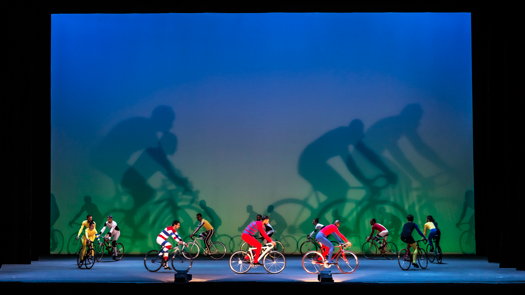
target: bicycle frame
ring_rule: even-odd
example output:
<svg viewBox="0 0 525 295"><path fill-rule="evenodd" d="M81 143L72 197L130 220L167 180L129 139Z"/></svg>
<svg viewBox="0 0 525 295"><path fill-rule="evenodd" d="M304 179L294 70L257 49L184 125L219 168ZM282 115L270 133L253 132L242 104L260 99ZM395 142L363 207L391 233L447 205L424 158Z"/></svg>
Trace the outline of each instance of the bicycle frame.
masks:
<svg viewBox="0 0 525 295"><path fill-rule="evenodd" d="M260 259L264 258L274 247L271 243L268 243L262 247L262 250L260 255ZM254 255L253 250L257 249L256 247L252 247L250 246L247 252L248 252L250 257L250 261L253 261L254 257Z"/></svg>

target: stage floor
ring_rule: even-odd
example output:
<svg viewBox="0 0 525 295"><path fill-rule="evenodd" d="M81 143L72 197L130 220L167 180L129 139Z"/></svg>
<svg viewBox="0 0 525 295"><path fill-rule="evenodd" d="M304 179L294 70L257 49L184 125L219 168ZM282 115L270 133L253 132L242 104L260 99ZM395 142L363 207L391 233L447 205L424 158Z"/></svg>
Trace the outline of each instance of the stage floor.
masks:
<svg viewBox="0 0 525 295"><path fill-rule="evenodd" d="M334 268L333 273L334 283L328 283L333 285L374 286L430 286L479 286L483 287L508 286L521 288L525 286L525 272L512 269L499 268L497 264L487 262L485 258L473 257L444 257L444 264L430 264L426 270L412 268L408 271L402 271L399 267L396 260L370 260L360 257L360 265L356 272L351 274L338 274ZM126 284L155 286L166 285L173 285L175 272L162 270L155 273L149 272L144 268L143 260L140 256L126 257L121 261L105 261L97 262L92 269L77 269L75 257L69 257L54 257L44 258L29 264L13 264L3 265L0 271L0 283L4 286L29 286L83 284L112 286ZM287 257L287 265L284 271L278 274L267 274L262 266L252 269L247 274L235 274L230 270L227 259L217 261L205 259L197 259L191 268L192 280L188 285L208 286L250 284L254 285L261 284L268 285L274 283L298 283L303 286L311 286L319 285L317 275L307 273L302 269L300 256Z"/></svg>

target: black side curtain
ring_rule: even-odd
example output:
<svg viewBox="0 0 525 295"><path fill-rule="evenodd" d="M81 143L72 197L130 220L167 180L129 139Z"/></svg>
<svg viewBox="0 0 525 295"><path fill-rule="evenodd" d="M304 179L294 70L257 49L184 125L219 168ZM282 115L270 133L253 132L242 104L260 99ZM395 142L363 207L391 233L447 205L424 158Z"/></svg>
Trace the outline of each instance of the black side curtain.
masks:
<svg viewBox="0 0 525 295"><path fill-rule="evenodd" d="M525 73L524 55L525 51L524 42L524 2L516 3L505 7L486 4L473 14L473 76L474 84L473 93L474 121L475 205L477 253L486 256L490 262L498 263L500 267L507 268L525 269L525 256L517 253L522 246L517 241L521 239L521 228L523 223L525 203L524 187L525 183L524 172L525 167L524 128Z"/></svg>

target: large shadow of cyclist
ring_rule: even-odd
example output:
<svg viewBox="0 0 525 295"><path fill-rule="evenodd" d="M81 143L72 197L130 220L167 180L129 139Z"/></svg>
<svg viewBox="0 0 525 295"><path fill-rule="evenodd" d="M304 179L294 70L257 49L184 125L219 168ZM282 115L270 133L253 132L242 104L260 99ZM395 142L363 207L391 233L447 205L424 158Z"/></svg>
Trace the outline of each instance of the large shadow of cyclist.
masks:
<svg viewBox="0 0 525 295"><path fill-rule="evenodd" d="M113 127L108 133L95 147L92 151L91 158L93 166L106 175L114 182L115 194L107 203L118 202L122 195L127 195L131 197L131 204L126 204L125 208L115 208L122 211L124 217L120 217L124 226L133 232L132 239L141 239L147 237L140 229L145 219L137 220L136 214L147 202L152 200L156 194L156 190L148 183L148 179L155 173L160 172L178 187L182 188L185 193L194 194L191 183L173 164L168 156L175 154L178 146L178 139L171 131L175 118L175 113L170 106L160 105L153 110L150 117L133 117L122 121Z"/></svg>

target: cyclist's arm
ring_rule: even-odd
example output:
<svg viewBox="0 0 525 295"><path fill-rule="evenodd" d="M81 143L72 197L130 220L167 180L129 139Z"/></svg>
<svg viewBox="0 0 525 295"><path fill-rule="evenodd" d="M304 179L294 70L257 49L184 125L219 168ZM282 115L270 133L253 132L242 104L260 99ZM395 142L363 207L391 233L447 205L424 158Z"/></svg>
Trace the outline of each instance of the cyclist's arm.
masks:
<svg viewBox="0 0 525 295"><path fill-rule="evenodd" d="M82 231L84 228L84 223L82 223L80 228L77 234L77 238L80 237L81 233L82 235Z"/></svg>
<svg viewBox="0 0 525 295"><path fill-rule="evenodd" d="M106 225L103 225L105 226L101 229L100 234L102 235L104 232L106 228Z"/></svg>
<svg viewBox="0 0 525 295"><path fill-rule="evenodd" d="M425 235L423 234L417 225L418 224L414 224L414 227L419 234L425 239L426 239Z"/></svg>
<svg viewBox="0 0 525 295"><path fill-rule="evenodd" d="M180 236L175 232L172 233L172 237L177 243L181 244L184 244L184 242Z"/></svg>
<svg viewBox="0 0 525 295"><path fill-rule="evenodd" d="M342 233L341 234L339 230L337 230L333 233L335 233L337 238L338 238L340 243L342 243L341 239L342 240L345 242L348 242L348 240Z"/></svg>
<svg viewBox="0 0 525 295"><path fill-rule="evenodd" d="M195 229L191 235L193 236L194 235L203 227L204 223L205 222L201 222L197 228Z"/></svg>

